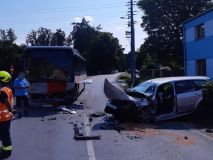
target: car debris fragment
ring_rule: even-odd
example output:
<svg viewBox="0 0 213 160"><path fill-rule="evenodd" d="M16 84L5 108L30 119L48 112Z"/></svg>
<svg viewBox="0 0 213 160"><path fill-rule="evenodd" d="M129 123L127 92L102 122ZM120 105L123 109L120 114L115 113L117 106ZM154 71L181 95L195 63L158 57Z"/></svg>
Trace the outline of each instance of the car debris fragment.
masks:
<svg viewBox="0 0 213 160"><path fill-rule="evenodd" d="M74 126L74 139L77 140L100 140L101 138L101 136L99 135L95 136L89 135L85 135L82 133L80 131L76 123Z"/></svg>
<svg viewBox="0 0 213 160"><path fill-rule="evenodd" d="M206 129L206 132L209 133L213 133L213 130L209 129Z"/></svg>
<svg viewBox="0 0 213 160"><path fill-rule="evenodd" d="M49 117L48 119L49 121L58 119L55 117Z"/></svg>
<svg viewBox="0 0 213 160"><path fill-rule="evenodd" d="M73 110L71 110L67 108L65 107L67 106L60 106L56 109L66 112L64 113L76 114L77 116L77 112Z"/></svg>
<svg viewBox="0 0 213 160"><path fill-rule="evenodd" d="M91 117L97 118L98 117L102 117L106 115L104 112L93 112L95 113L91 113L90 116Z"/></svg>

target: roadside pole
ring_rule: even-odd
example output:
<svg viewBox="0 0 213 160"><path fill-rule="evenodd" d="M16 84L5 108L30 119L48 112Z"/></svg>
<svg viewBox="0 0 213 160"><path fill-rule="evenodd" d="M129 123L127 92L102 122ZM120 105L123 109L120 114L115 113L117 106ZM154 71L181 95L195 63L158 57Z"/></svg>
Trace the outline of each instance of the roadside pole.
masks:
<svg viewBox="0 0 213 160"><path fill-rule="evenodd" d="M131 31L131 53L130 51L131 57L130 55L131 59L131 78L132 86L134 85L135 81L135 34L134 23L134 19L133 15L134 17L133 10L133 0L131 0L130 3L130 15L131 19L130 17Z"/></svg>
<svg viewBox="0 0 213 160"><path fill-rule="evenodd" d="M133 8L134 5L133 0L130 0L127 5L128 7L129 5L129 10L127 16L129 17L125 18L127 17L119 17L122 19L126 19L130 20L128 22L128 27L130 27L130 31L126 31L126 38L131 38L131 51L129 53L130 57L130 61L131 75L131 86L133 86L135 82L136 75L135 74L135 35L134 22L135 24L134 17L134 12L135 12Z"/></svg>
<svg viewBox="0 0 213 160"><path fill-rule="evenodd" d="M14 67L13 65L10 65L10 70L11 78L10 83L11 81L11 89L13 86L13 79Z"/></svg>

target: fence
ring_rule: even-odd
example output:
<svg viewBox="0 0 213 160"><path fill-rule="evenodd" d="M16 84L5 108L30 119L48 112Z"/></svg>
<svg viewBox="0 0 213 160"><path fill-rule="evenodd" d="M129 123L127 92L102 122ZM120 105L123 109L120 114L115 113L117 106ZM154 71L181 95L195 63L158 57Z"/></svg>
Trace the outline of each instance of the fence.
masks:
<svg viewBox="0 0 213 160"><path fill-rule="evenodd" d="M140 70L140 72L141 77L142 77L146 79L156 78L163 77L179 76L183 76L184 75L184 71L183 69L173 70L172 71L159 69L144 69Z"/></svg>

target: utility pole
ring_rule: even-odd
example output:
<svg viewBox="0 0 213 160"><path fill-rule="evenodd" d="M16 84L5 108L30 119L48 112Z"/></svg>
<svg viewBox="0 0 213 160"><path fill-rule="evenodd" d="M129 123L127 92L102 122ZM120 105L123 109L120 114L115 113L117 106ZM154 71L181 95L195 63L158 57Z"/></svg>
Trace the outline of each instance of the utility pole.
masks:
<svg viewBox="0 0 213 160"><path fill-rule="evenodd" d="M133 6L133 0L130 0L130 21L131 27L130 25L131 29L131 53L130 51L131 55L131 75L132 85L134 85L135 79L135 36L134 21Z"/></svg>
<svg viewBox="0 0 213 160"><path fill-rule="evenodd" d="M134 12L133 5L134 7L133 0L131 0L129 1L127 6L129 6L129 11L127 15L128 17L129 18L121 17L123 19L128 19L131 21L128 23L128 27L130 27L130 31L126 31L126 36L127 38L131 38L131 51L129 52L130 56L131 72L131 79L132 85L134 85L136 76L135 75L135 35L134 22L135 24L134 17Z"/></svg>

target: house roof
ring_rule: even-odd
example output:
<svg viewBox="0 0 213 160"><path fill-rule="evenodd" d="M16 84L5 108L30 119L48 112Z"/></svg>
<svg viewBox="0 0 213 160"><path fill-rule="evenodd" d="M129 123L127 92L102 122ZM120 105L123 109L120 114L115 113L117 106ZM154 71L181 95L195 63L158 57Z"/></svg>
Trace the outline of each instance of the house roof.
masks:
<svg viewBox="0 0 213 160"><path fill-rule="evenodd" d="M212 11L213 11L213 8L211 8L207 10L198 15L191 18L183 22L183 24L185 24L193 20L206 14Z"/></svg>

